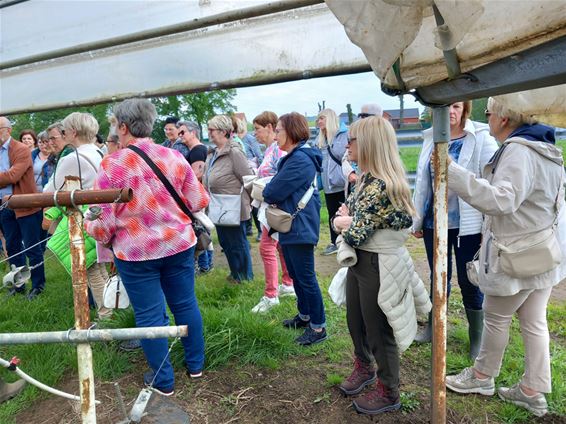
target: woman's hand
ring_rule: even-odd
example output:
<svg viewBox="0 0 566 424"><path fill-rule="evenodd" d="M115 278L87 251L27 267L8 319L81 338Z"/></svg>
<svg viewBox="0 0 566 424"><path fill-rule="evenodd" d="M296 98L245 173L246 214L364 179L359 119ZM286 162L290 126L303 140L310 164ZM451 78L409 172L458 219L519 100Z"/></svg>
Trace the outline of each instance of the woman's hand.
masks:
<svg viewBox="0 0 566 424"><path fill-rule="evenodd" d="M336 216L333 222L334 226L337 230L341 232L349 228L352 222L352 217L348 216Z"/></svg>
<svg viewBox="0 0 566 424"><path fill-rule="evenodd" d="M337 212L337 215L340 216L349 216L349 210L346 204L342 203Z"/></svg>
<svg viewBox="0 0 566 424"><path fill-rule="evenodd" d="M416 238L418 239L423 238L423 231L421 230L417 231L412 232L412 235Z"/></svg>

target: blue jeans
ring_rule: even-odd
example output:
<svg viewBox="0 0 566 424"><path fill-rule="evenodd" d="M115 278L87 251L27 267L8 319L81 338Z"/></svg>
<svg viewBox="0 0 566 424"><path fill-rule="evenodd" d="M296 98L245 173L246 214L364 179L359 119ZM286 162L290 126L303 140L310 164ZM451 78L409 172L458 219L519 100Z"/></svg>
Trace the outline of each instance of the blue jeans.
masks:
<svg viewBox="0 0 566 424"><path fill-rule="evenodd" d="M213 267L213 256L214 252L211 250L204 250L198 257L198 266L201 270L206 271Z"/></svg>
<svg viewBox="0 0 566 424"><path fill-rule="evenodd" d="M316 276L314 258L314 245L301 244L299 245L281 245L285 261L289 274L292 278L297 298L297 305L300 317L305 320L310 319L310 326L313 328L321 328L326 327L324 305L319 285Z"/></svg>
<svg viewBox="0 0 566 424"><path fill-rule="evenodd" d="M176 325L188 325L189 330L188 337L181 338L185 353L185 362L189 371L193 373L200 372L204 365L204 344L202 318L197 302L194 289L194 247L187 250L168 257L152 260L135 262L122 260L115 258L116 265L130 299L138 327L152 327L168 325L168 321L164 316L164 296L169 307L174 316ZM156 374L154 386L161 389L172 389L174 385L174 378L173 369L168 356L168 339L142 339L141 343L147 360L151 368Z"/></svg>
<svg viewBox="0 0 566 424"><path fill-rule="evenodd" d="M240 226L215 226L220 244L223 249L226 256L232 277L239 281L253 279L253 271L250 250L250 246L246 236L246 221L241 221Z"/></svg>
<svg viewBox="0 0 566 424"><path fill-rule="evenodd" d="M466 309L477 310L482 310L483 294L478 287L474 286L468 279L466 269L466 263L473 260L475 253L479 250L481 242L481 234L477 234L465 236L461 236L458 244L458 237L459 229L448 229L448 259L447 282L447 294L450 295L451 288L452 262L452 248L455 254L458 283L462 292L463 302ZM433 290L433 271L434 267L433 260L433 242L434 230L425 228L423 231L423 237L429 265L431 272L431 299Z"/></svg>
<svg viewBox="0 0 566 424"><path fill-rule="evenodd" d="M10 259L9 264L18 267L26 265L26 256L30 267L43 262L43 249L41 244L37 244L41 241L41 235L42 211L20 218L16 218L14 211L7 208L0 211L0 226L5 237L8 256L12 256L33 245L36 245L24 253ZM45 287L45 280L44 265L42 264L31 270L32 289L43 291ZM19 290L25 290L24 286Z"/></svg>

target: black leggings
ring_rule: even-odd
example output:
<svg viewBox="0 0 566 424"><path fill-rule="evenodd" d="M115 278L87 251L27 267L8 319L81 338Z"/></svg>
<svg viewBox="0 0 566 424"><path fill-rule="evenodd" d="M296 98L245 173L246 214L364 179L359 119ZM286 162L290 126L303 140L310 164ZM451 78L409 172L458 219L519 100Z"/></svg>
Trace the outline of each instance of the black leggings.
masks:
<svg viewBox="0 0 566 424"><path fill-rule="evenodd" d="M344 192L342 191L335 193L325 193L325 197L329 220L329 226L332 245L336 243L336 239L338 235L333 230L331 224L333 218L336 213L340 207L340 206L345 200Z"/></svg>

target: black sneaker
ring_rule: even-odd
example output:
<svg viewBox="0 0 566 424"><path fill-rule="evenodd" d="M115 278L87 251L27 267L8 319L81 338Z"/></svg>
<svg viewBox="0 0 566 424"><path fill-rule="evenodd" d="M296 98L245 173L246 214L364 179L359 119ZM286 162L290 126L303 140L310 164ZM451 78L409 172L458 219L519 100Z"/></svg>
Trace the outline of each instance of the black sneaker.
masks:
<svg viewBox="0 0 566 424"><path fill-rule="evenodd" d="M306 346L314 344L319 343L327 339L327 334L325 329L323 327L322 331L318 332L314 330L310 327L306 328L303 334L294 340L296 343L303 346Z"/></svg>
<svg viewBox="0 0 566 424"><path fill-rule="evenodd" d="M291 319L284 320L283 322L283 326L290 329L304 328L309 326L310 322L310 320L305 321L298 316L300 315L297 315Z"/></svg>

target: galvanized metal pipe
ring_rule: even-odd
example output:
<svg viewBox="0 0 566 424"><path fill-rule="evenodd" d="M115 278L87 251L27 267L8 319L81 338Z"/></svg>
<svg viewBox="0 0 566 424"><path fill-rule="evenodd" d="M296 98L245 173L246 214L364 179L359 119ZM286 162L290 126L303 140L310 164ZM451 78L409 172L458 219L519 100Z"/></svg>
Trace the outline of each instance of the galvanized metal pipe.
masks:
<svg viewBox="0 0 566 424"><path fill-rule="evenodd" d="M0 70L73 55L146 40L194 30L236 21L300 8L317 4L324 3L324 0L279 0L256 6L238 9L201 18L196 18L189 21L158 28L92 42L85 43L70 47L37 54L0 63Z"/></svg>
<svg viewBox="0 0 566 424"><path fill-rule="evenodd" d="M83 217L81 211L73 207L67 208L68 218L70 247L73 295L75 318L75 328L79 330L90 328L88 297L85 244L83 232ZM78 374L80 386L82 424L96 424L96 417L95 398L94 389L95 389L91 346L87 343L79 343L77 346ZM65 177L65 188L69 191L80 189L80 179Z"/></svg>
<svg viewBox="0 0 566 424"><path fill-rule="evenodd" d="M168 326L114 329L71 330L67 331L40 332L24 333L14 333L0 334L0 345L34 344L37 343L73 343L106 342L116 340L147 339L185 337L188 335L188 328L185 324L184 326Z"/></svg>
<svg viewBox="0 0 566 424"><path fill-rule="evenodd" d="M452 48L453 49L443 49L443 53L446 64L448 74L449 78L454 78L461 74L461 69L456 49ZM446 25L443 17L435 4L433 4L433 9L437 26L438 33L441 43L445 46L452 36L450 28Z"/></svg>
<svg viewBox="0 0 566 424"><path fill-rule="evenodd" d="M448 187L447 182L447 167L448 143L450 136L449 107L443 107L433 108L433 129L434 151L432 163L434 171L434 223L433 260L434 264L433 277L432 344L432 376L431 399L431 423L442 424L446 423L446 389L445 385L446 367L446 338L447 286L447 245L448 233L447 200Z"/></svg>
<svg viewBox="0 0 566 424"><path fill-rule="evenodd" d="M124 203L130 201L133 197L133 191L129 188L122 189L100 190L83 190L77 189L74 193L66 190L53 193L38 193L7 196L3 197L2 202L7 203L7 207L11 209L38 207L63 206L68 207L76 205L112 203Z"/></svg>

